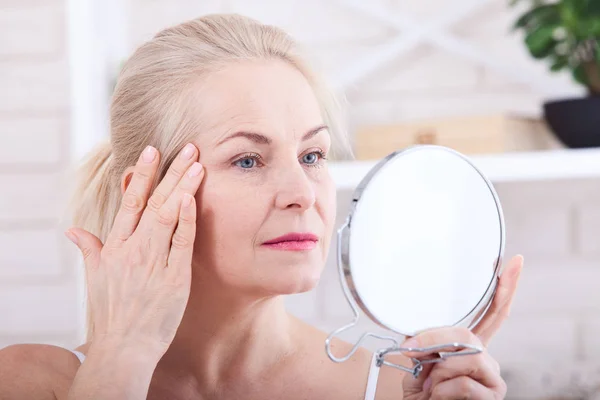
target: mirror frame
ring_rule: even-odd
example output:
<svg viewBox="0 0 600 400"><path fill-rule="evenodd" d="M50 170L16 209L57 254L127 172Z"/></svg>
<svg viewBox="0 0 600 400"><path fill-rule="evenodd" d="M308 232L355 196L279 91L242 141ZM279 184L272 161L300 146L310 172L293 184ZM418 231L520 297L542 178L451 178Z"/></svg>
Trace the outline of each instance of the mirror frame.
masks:
<svg viewBox="0 0 600 400"><path fill-rule="evenodd" d="M373 322L390 331L405 336L412 336L420 332L401 332L391 328L373 315L364 303L355 287L350 264L350 243L352 220L358 204L370 181L388 165L390 161L416 151L428 150L433 148L451 153L469 164L480 176L489 189L497 208L500 227L500 245L493 276L484 294L470 312L452 326L458 326L473 329L485 315L492 303L498 284L498 280L501 273L502 264L505 247L505 225L503 211L497 194L490 180L464 155L450 148L437 145L416 145L391 153L376 164L359 183L352 195L352 203L345 223L338 231L338 262L342 264L338 268L342 282L346 287L354 302Z"/></svg>

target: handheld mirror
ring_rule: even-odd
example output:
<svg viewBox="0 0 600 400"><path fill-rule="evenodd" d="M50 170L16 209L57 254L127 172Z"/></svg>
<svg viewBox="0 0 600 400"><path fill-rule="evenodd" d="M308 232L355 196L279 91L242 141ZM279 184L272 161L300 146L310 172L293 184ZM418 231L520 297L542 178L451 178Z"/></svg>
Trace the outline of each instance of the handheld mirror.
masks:
<svg viewBox="0 0 600 400"><path fill-rule="evenodd" d="M326 353L335 363L349 360L364 338L369 336L391 341L391 346L376 353L377 366L386 365L410 372L417 377L424 363L440 361L449 356L475 354L483 350L470 345L451 343L425 349L401 349L397 336L413 336L428 329L451 326L474 327L486 313L495 292L504 249L505 235L503 215L497 195L491 183L464 155L446 147L425 145L394 152L379 162L364 178L353 193L351 210L344 225L338 230L338 269L343 291L354 313L354 321L334 331L326 340ZM339 358L332 354L330 344L332 338L357 324L360 311L377 324L391 332L389 336L370 333L363 334L348 355ZM390 363L383 359L387 353L409 351L436 353L438 357L425 360L413 359L414 367L410 368Z"/></svg>

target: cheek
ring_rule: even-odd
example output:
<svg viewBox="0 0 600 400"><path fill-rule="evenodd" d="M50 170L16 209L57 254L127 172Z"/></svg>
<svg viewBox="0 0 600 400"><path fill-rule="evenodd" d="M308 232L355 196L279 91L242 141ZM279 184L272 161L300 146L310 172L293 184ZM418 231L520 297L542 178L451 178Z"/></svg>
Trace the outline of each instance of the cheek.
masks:
<svg viewBox="0 0 600 400"><path fill-rule="evenodd" d="M263 208L264 199L261 199L255 187L238 183L228 184L227 180L215 176L214 179L207 179L204 184L201 193L197 196L199 204L198 230L210 235L216 240L220 247L229 247L229 242L239 243L240 237L252 239L260 225L261 218L264 214ZM203 227L203 219L210 223Z"/></svg>
<svg viewBox="0 0 600 400"><path fill-rule="evenodd" d="M335 225L337 210L337 193L335 185L331 178L327 177L328 178L318 182L317 191L317 209L323 222L325 230L324 234L328 237L332 234Z"/></svg>

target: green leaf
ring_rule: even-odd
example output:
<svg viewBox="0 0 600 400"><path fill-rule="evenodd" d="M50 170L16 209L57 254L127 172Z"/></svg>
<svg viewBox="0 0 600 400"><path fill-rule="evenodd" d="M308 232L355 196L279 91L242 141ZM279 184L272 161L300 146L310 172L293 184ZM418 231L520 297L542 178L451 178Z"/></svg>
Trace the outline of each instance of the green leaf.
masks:
<svg viewBox="0 0 600 400"><path fill-rule="evenodd" d="M556 3L558 4L562 19L566 21L572 19L576 12L575 12L577 7L576 0L560 0Z"/></svg>
<svg viewBox="0 0 600 400"><path fill-rule="evenodd" d="M568 59L567 57L562 57L555 59L553 63L551 64L550 69L553 72L557 72L569 66Z"/></svg>
<svg viewBox="0 0 600 400"><path fill-rule="evenodd" d="M578 32L578 27L580 20L578 17L578 6L580 6L580 1L576 0L562 0L558 3L559 9L560 17L564 25L569 31L574 32Z"/></svg>
<svg viewBox="0 0 600 400"><path fill-rule="evenodd" d="M553 33L556 26L543 26L530 33L526 36L525 41L531 55L535 58L543 58L549 55L552 51L556 43L553 37Z"/></svg>
<svg viewBox="0 0 600 400"><path fill-rule="evenodd" d="M594 19L592 18L580 20L578 26L577 32L579 37L584 38L596 37L600 37L600 16Z"/></svg>
<svg viewBox="0 0 600 400"><path fill-rule="evenodd" d="M572 74L572 75L576 82L577 82L587 87L588 85L588 81L586 73L584 68L583 65L580 65L573 69Z"/></svg>
<svg viewBox="0 0 600 400"><path fill-rule="evenodd" d="M575 33L577 38L585 38L590 36L590 32L593 31L593 22L595 21L585 20L580 20L579 22Z"/></svg>
<svg viewBox="0 0 600 400"><path fill-rule="evenodd" d="M588 16L599 17L600 17L600 2L597 0L587 0L586 8L587 14Z"/></svg>
<svg viewBox="0 0 600 400"><path fill-rule="evenodd" d="M558 24L560 21L560 16L557 4L547 4L533 8L521 16L513 25L513 29L526 28L535 28L540 25L549 24Z"/></svg>

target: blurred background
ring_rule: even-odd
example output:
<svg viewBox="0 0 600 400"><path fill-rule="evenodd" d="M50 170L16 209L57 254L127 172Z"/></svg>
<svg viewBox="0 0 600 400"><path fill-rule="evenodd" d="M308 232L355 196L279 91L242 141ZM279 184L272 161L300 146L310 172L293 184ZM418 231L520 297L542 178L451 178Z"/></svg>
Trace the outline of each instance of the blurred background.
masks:
<svg viewBox="0 0 600 400"><path fill-rule="evenodd" d="M352 137L356 161L340 160L331 166L339 188L339 224L348 212L349 194L374 161L399 148L420 142L446 145L470 155L494 183L505 211L507 234L506 257L519 253L525 256L525 268L510 319L492 343L490 351L501 363L511 399L600 399L600 148L600 75L599 70L600 0L564 0L548 5L523 0L512 6L508 0L302 0L1 0L0 5L0 279L0 347L19 342L50 343L73 348L83 339L84 303L81 266L71 244L62 235L69 168L107 134L107 106L120 64L136 47L164 27L208 13L237 12L284 28L305 46L309 57L329 78L336 90L347 98L347 124ZM351 314L341 292L333 251L320 284L314 292L291 297L288 302L291 312L328 331L347 323Z"/></svg>

